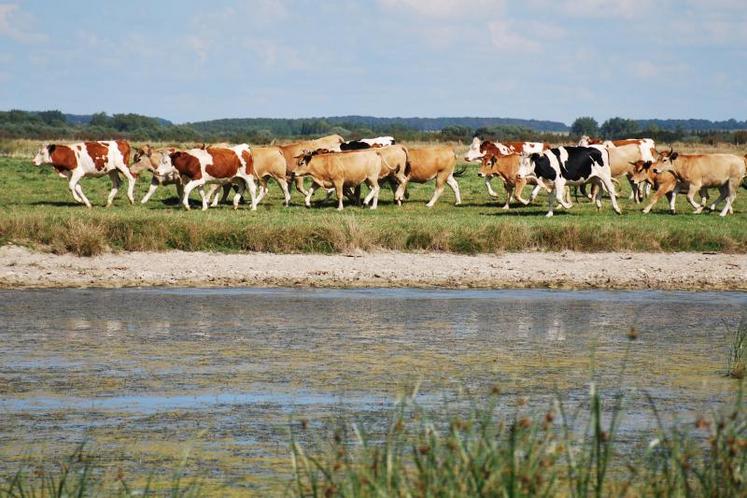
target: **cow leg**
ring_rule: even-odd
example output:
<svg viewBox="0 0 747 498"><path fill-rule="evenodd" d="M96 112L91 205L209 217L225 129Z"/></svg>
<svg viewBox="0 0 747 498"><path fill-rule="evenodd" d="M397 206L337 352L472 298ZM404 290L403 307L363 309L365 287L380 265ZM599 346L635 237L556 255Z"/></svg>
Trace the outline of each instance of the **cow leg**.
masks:
<svg viewBox="0 0 747 498"><path fill-rule="evenodd" d="M338 200L338 205L337 210L341 212L344 208L343 202L344 190L344 184L342 180L339 180L334 183L335 192Z"/></svg>
<svg viewBox="0 0 747 498"><path fill-rule="evenodd" d="M694 182L689 185L688 191L686 195L688 201L694 209L694 214L700 214L703 209L703 205L697 203L694 198L695 194L699 192L701 186L695 182Z"/></svg>
<svg viewBox="0 0 747 498"><path fill-rule="evenodd" d="M720 214L721 217L725 217L729 213L733 214L733 207L732 207L741 179L738 180L730 179L725 186L727 193L726 203L723 209Z"/></svg>
<svg viewBox="0 0 747 498"><path fill-rule="evenodd" d="M530 195L530 202L534 201L539 194L543 187L544 186L538 183L532 190L531 194Z"/></svg>
<svg viewBox="0 0 747 498"><path fill-rule="evenodd" d="M276 180L280 187L283 193L284 197L284 206L287 207L289 206L290 198L290 193L288 188L288 184L285 178L278 177Z"/></svg>
<svg viewBox="0 0 747 498"><path fill-rule="evenodd" d="M462 203L460 189L457 181L454 177L452 172L449 176L446 181L449 186L453 191L456 199L455 205L459 205Z"/></svg>
<svg viewBox="0 0 747 498"><path fill-rule="evenodd" d="M591 200L596 206L597 210L600 210L602 206L601 199L601 188L602 190L601 184L597 181L592 180L591 183L591 197L590 195Z"/></svg>
<svg viewBox="0 0 747 498"><path fill-rule="evenodd" d="M180 202L184 195L184 184L180 181L179 180L176 184L177 195Z"/></svg>
<svg viewBox="0 0 747 498"><path fill-rule="evenodd" d="M523 190L527 183L526 178L520 178L515 181L514 187L514 196L521 204L526 205L530 204L530 200L526 200L522 198Z"/></svg>
<svg viewBox="0 0 747 498"><path fill-rule="evenodd" d="M111 207L112 203L118 192L119 188L121 184L121 181L118 174L118 170L113 170L108 173L112 183L112 187L107 200L106 207Z"/></svg>
<svg viewBox="0 0 747 498"><path fill-rule="evenodd" d="M133 176L126 165L122 165L121 167L117 168L117 171L121 172L128 182L127 195L130 204L134 205L135 203L134 192L137 179Z"/></svg>
<svg viewBox="0 0 747 498"><path fill-rule="evenodd" d="M676 214L676 190L667 193L666 195L668 199L669 203L670 209L671 214Z"/></svg>
<svg viewBox="0 0 747 498"><path fill-rule="evenodd" d="M369 204L377 193L374 192L372 185L368 179L366 181L368 186L370 190L366 197L365 197L363 201L363 205L368 206Z"/></svg>
<svg viewBox="0 0 747 498"><path fill-rule="evenodd" d="M617 202L617 196L615 186L613 181L611 177L606 174L602 175L604 176L599 176L598 178L602 186L607 192L614 210L618 214L623 214Z"/></svg>
<svg viewBox="0 0 747 498"><path fill-rule="evenodd" d="M160 185L158 181L154 176L151 180L151 182L148 190L144 197L141 200L141 204L144 204L148 202L152 196L156 191L159 185Z"/></svg>
<svg viewBox="0 0 747 498"><path fill-rule="evenodd" d="M231 186L230 184L226 184L222 185L218 184L212 184L207 188L206 199L208 203L209 203L210 207L217 207L220 200L221 204L227 197L230 192ZM222 188L223 193L222 197L218 195L217 191Z"/></svg>
<svg viewBox="0 0 747 498"><path fill-rule="evenodd" d="M645 214L648 214L651 210L656 204L666 193L665 188L661 187L655 192L651 202L641 211ZM673 200L669 202L675 202Z"/></svg>
<svg viewBox="0 0 747 498"><path fill-rule="evenodd" d="M306 194L305 199L305 206L307 207L311 207L311 198L313 194L316 190L318 188L316 184L312 182L312 183L309 189Z"/></svg>
<svg viewBox="0 0 747 498"><path fill-rule="evenodd" d="M637 205L642 202L642 190L640 185L634 182L631 175L626 174L626 179L627 179L631 189L632 197Z"/></svg>
<svg viewBox="0 0 747 498"><path fill-rule="evenodd" d="M202 195L203 205L203 209L207 209L207 205L204 194L204 190L202 187L205 182L203 178L198 180L190 180L184 187L181 202L183 206L186 210L190 210L189 201L189 196L194 188L200 187L200 192Z"/></svg>
<svg viewBox="0 0 747 498"><path fill-rule="evenodd" d="M566 193L566 182L564 178L560 176L556 177L554 190L556 199L560 205L567 209L571 209L572 204L565 199Z"/></svg>
<svg viewBox="0 0 747 498"><path fill-rule="evenodd" d="M77 167L70 176L69 187L71 191L74 198L78 196L82 202L86 207L91 208L92 206L90 202L87 198L83 193L82 188L79 187L78 183L83 176L81 167Z"/></svg>
<svg viewBox="0 0 747 498"><path fill-rule="evenodd" d="M442 194L445 187L446 179L443 175L436 175L436 187L432 197L426 206L430 208L436 203L438 199Z"/></svg>
<svg viewBox="0 0 747 498"><path fill-rule="evenodd" d="M380 187L378 181L378 176L367 179L367 184L371 190L367 198L371 197L372 201L370 209L374 210L377 209L379 193L380 193Z"/></svg>
<svg viewBox="0 0 747 498"><path fill-rule="evenodd" d="M237 190L234 196L233 201L233 209L236 210L239 208L239 205L245 190L245 182L239 182L237 185Z"/></svg>
<svg viewBox="0 0 747 498"><path fill-rule="evenodd" d="M259 202L257 194L257 188L255 180L253 175L243 176L244 184L249 190L251 201L251 211L256 211L258 202ZM234 198L235 207L240 200L241 196L239 196L238 199ZM239 185L239 189L243 192L244 189L240 182Z"/></svg>
<svg viewBox="0 0 747 498"><path fill-rule="evenodd" d="M550 192L548 195L548 211L546 215L546 217L551 217L555 214L553 212L554 206L554 202L557 196L562 194L558 194L556 190L555 192ZM557 180L555 184L556 186L557 184ZM558 187L554 187L555 190Z"/></svg>
<svg viewBox="0 0 747 498"><path fill-rule="evenodd" d="M506 192L507 195L506 202L502 209L506 210L510 209L510 203L512 199L514 196L514 192L515 186L506 182L504 182L504 188Z"/></svg>
<svg viewBox="0 0 747 498"><path fill-rule="evenodd" d="M398 206L401 206L403 199L404 199L409 179L408 177L404 177L399 186L395 194L395 201Z"/></svg>
<svg viewBox="0 0 747 498"><path fill-rule="evenodd" d="M491 177L486 177L485 179L485 183L488 193L490 197L498 197L498 194L493 190L492 185L491 183L492 179Z"/></svg>
<svg viewBox="0 0 747 498"><path fill-rule="evenodd" d="M308 196L308 192L304 187L304 177L295 177L294 181L295 185L297 191L302 194L306 197Z"/></svg>

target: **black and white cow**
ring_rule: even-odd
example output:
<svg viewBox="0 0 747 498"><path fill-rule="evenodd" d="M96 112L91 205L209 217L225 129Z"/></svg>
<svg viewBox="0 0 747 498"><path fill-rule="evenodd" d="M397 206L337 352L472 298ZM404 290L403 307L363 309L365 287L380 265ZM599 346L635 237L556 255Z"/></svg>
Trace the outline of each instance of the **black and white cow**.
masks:
<svg viewBox="0 0 747 498"><path fill-rule="evenodd" d="M348 141L340 144L340 150L344 151L357 150L361 150L365 149L390 146L396 144L394 137L388 136L383 136L370 139L364 138L357 140Z"/></svg>
<svg viewBox="0 0 747 498"><path fill-rule="evenodd" d="M548 217L553 216L553 208L555 198L564 208L569 208L573 205L564 198L565 185L581 185L590 182L599 186L609 193L612 205L616 213L621 214L616 198L615 188L612 179L608 153L603 147L561 147L553 148L542 153L522 154L519 175L525 177L535 176L539 182L548 181L553 181L553 191L548 194L549 208ZM598 196L596 200L597 207L601 208L601 201Z"/></svg>

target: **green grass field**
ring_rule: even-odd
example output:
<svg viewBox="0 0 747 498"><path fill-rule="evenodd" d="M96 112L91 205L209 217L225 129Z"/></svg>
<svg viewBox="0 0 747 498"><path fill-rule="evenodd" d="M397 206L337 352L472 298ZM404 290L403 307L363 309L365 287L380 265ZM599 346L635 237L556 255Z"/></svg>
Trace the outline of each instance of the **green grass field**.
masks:
<svg viewBox="0 0 747 498"><path fill-rule="evenodd" d="M74 202L64 179L57 177L51 167L35 167L28 158L0 158L0 187L4 195L0 201L0 244L15 243L58 252L93 255L109 250L202 250L232 252L253 251L326 253L376 249L448 251L467 254L530 250L631 251L706 251L747 252L747 192L742 188L735 204L735 215L722 219L715 213L693 215L683 196L678 197L678 215L671 216L663 199L650 215L641 215L640 207L627 199L628 187L624 184L621 205L625 214L614 215L606 198L601 212L582 198L569 210L557 209L555 218L546 219L547 199L543 193L533 205L504 211L488 195L475 165L470 165L459 179L464 205L455 208L454 197L448 187L434 209L425 208L435 184L411 185L409 201L402 207L394 206L390 189L382 190L378 211L349 205L342 214L335 211L335 198L320 204L325 194L316 192L317 207L305 209L301 195L294 191L290 208L282 207L279 187L271 182L270 193L255 213L243 205L237 213L227 205L201 213L198 209L187 212L177 207L174 186L161 188L147 205L129 206L123 187L112 209L103 208L110 185L108 177L82 180L81 185L94 206L90 211ZM151 178L145 173L137 184L136 199L142 198ZM499 180L493 181L502 204L506 198Z"/></svg>

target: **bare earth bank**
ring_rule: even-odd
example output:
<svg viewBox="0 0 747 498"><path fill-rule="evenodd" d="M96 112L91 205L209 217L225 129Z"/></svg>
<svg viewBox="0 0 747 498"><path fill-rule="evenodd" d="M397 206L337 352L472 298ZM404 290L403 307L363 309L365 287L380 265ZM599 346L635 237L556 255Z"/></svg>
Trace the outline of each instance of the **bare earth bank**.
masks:
<svg viewBox="0 0 747 498"><path fill-rule="evenodd" d="M459 288L577 288L704 290L747 290L747 254L665 253L516 253L470 256L441 253L410 253L388 252L339 255L250 253L246 254L228 254L172 251L159 253L147 252L112 253L90 258L37 252L18 246L8 245L0 248L0 288L108 287L186 286L207 287L229 286L260 287L434 287Z"/></svg>

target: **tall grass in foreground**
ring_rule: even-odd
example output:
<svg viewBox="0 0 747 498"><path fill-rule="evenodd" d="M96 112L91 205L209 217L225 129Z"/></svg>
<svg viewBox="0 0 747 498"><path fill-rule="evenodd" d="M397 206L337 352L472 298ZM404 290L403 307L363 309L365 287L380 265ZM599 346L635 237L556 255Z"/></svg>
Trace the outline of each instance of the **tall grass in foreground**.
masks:
<svg viewBox="0 0 747 498"><path fill-rule="evenodd" d="M729 332L729 350L727 360L727 376L739 379L743 379L747 373L747 316L745 316L734 330Z"/></svg>
<svg viewBox="0 0 747 498"><path fill-rule="evenodd" d="M292 458L295 478L292 493L302 497L502 496L507 497L554 496L588 497L616 496L707 497L747 497L747 422L740 390L733 405L709 417L698 418L694 425L676 425L666 429L652 403L652 409L659 422L659 428L645 447L628 456L621 454L616 436L623 411L621 394L614 397L611 409L605 410L603 399L592 385L585 413L569 413L560 398L543 413L526 414L517 408L511 416L499 416L499 395L492 395L485 404L473 405L466 416L453 415L447 424L438 424L428 412L409 401L403 401L391 415L384 435L377 437L368 432L363 424L346 423L312 452L293 437Z"/></svg>

